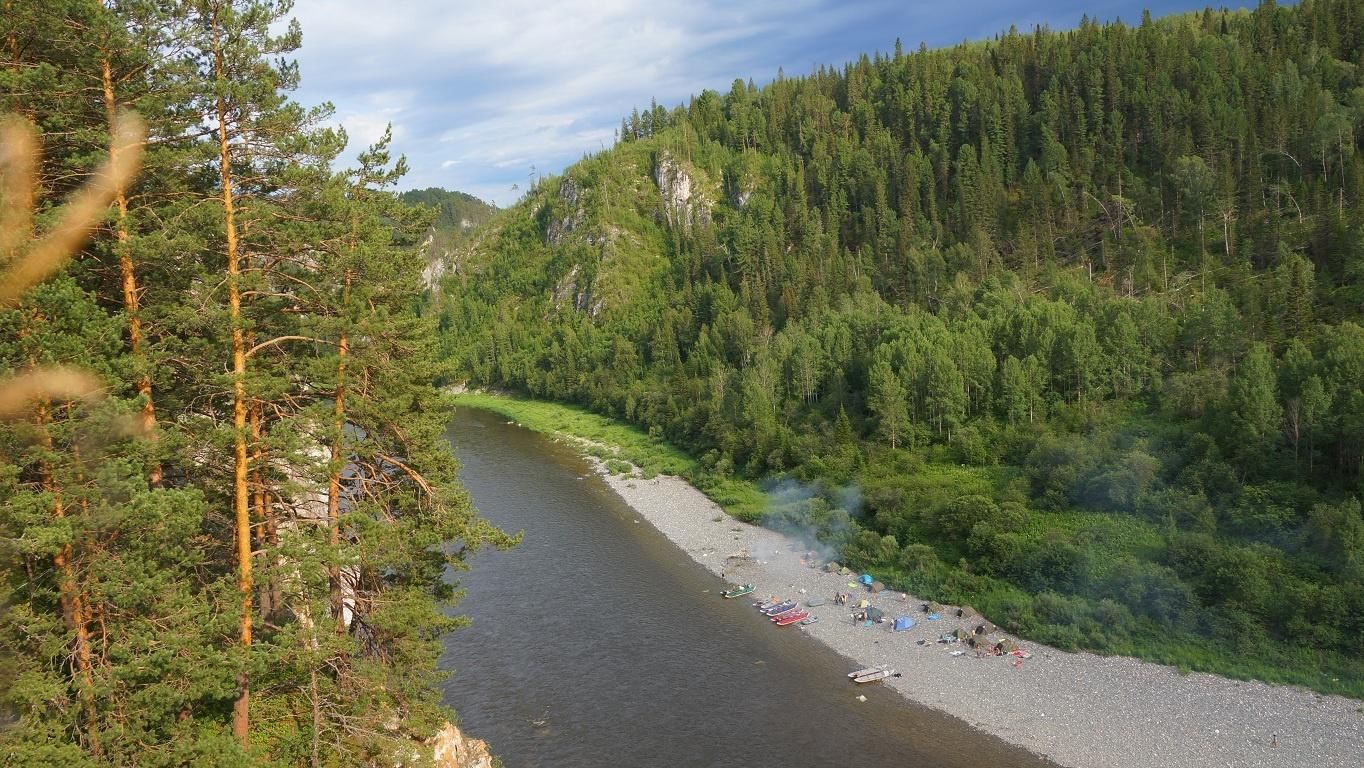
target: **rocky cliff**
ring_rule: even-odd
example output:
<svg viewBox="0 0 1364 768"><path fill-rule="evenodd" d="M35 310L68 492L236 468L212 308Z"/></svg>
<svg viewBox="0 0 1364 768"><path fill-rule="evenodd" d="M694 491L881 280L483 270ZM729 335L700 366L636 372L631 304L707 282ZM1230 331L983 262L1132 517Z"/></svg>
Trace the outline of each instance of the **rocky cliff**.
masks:
<svg viewBox="0 0 1364 768"><path fill-rule="evenodd" d="M668 152L664 151L659 153L654 175L662 200L662 208L665 220L670 227L687 229L691 227L708 225L711 220L712 201L695 178L695 174Z"/></svg>
<svg viewBox="0 0 1364 768"><path fill-rule="evenodd" d="M493 768L493 758L485 741L466 737L453 723L447 723L443 729L427 743L433 748L433 761L435 768Z"/></svg>

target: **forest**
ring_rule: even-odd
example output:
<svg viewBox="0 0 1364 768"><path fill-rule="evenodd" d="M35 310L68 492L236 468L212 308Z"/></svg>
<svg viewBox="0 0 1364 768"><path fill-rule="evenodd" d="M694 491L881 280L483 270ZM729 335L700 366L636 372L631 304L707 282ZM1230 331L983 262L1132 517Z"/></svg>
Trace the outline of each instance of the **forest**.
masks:
<svg viewBox="0 0 1364 768"><path fill-rule="evenodd" d="M429 208L435 210L435 217L430 228L426 250L428 260L440 260L464 244L470 233L488 221L497 212L495 207L469 194L432 187L419 190L409 190L398 195L400 201L414 207Z"/></svg>
<svg viewBox="0 0 1364 768"><path fill-rule="evenodd" d="M513 541L472 513L444 435L453 406L431 383L451 370L437 355L434 320L418 315L431 210L401 204L395 190L406 164L389 151L389 135L357 154L330 121L329 106L307 108L289 99L300 74L288 57L302 39L284 1L266 0L98 3L85 0L5 0L0 16L0 417L0 764L30 766L410 765L421 743L454 716L440 704L436 664L441 635L463 622L447 609L468 552Z"/></svg>
<svg viewBox="0 0 1364 768"><path fill-rule="evenodd" d="M844 66L701 93L675 109L653 104L623 119L617 144L540 183L476 234L422 310L436 321L452 379L584 406L633 423L699 457L698 483L732 477L762 481L770 490L767 506L746 516L803 533L891 585L929 599L971 604L1002 626L1039 641L1364 697L1364 514L1364 213L1364 6L1348 0L1310 1L1101 24L1086 19L1070 31L1012 29L982 43L865 55Z"/></svg>

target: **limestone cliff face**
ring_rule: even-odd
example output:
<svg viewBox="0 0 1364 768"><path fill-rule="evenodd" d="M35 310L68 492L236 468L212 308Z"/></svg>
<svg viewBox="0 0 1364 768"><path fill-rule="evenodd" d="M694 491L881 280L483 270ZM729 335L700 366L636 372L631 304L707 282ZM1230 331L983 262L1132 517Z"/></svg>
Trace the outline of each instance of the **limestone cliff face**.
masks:
<svg viewBox="0 0 1364 768"><path fill-rule="evenodd" d="M580 228L585 218L586 214L582 199L581 190L575 181L571 177L566 177L562 180L559 192L559 199L568 211L564 216L549 222L546 232L546 242L551 245L558 245L563 243L567 235Z"/></svg>
<svg viewBox="0 0 1364 768"><path fill-rule="evenodd" d="M712 203L702 191L700 186L683 165L669 153L665 151L659 154L656 164L654 178L660 192L664 217L669 227L686 229L695 226L703 226L710 223Z"/></svg>
<svg viewBox="0 0 1364 768"><path fill-rule="evenodd" d="M433 748L433 763L436 768L493 768L493 758L485 741L465 737L453 723L447 723L445 727L427 743Z"/></svg>
<svg viewBox="0 0 1364 768"><path fill-rule="evenodd" d="M419 248L428 254L427 266L422 271L421 279L424 287L433 290L438 287L441 279L447 274L453 271L450 261L451 255L448 251L441 251L437 252L433 249L435 237L434 230L428 232L427 237Z"/></svg>

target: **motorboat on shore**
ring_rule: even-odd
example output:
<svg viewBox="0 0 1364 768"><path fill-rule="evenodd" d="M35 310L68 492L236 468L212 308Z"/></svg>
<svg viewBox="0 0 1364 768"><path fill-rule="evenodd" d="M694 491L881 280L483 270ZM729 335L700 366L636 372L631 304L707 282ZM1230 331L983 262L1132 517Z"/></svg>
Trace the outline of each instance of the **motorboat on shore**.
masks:
<svg viewBox="0 0 1364 768"><path fill-rule="evenodd" d="M754 606L760 611L766 611L783 601L775 597L770 600L754 603Z"/></svg>
<svg viewBox="0 0 1364 768"><path fill-rule="evenodd" d="M847 676L850 679L854 679L887 669L888 665L883 664L870 667L864 668L848 673Z"/></svg>
<svg viewBox="0 0 1364 768"><path fill-rule="evenodd" d="M858 684L864 684L878 682L890 677L898 677L902 674L888 667L873 672L856 677L852 680Z"/></svg>
<svg viewBox="0 0 1364 768"><path fill-rule="evenodd" d="M797 606L797 602L793 600L787 600L767 609L764 613L768 616L774 616L778 614L783 613Z"/></svg>

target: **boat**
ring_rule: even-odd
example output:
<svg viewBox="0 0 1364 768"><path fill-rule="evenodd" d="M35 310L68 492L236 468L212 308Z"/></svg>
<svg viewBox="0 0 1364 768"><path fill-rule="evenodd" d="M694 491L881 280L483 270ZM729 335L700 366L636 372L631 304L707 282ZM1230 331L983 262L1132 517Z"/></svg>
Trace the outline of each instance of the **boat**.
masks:
<svg viewBox="0 0 1364 768"><path fill-rule="evenodd" d="M816 623L819 617L810 615L812 616L808 616L799 623L803 626L807 626Z"/></svg>
<svg viewBox="0 0 1364 768"><path fill-rule="evenodd" d="M782 602L778 599L774 598L769 600L756 603L753 605L760 611L764 611Z"/></svg>
<svg viewBox="0 0 1364 768"><path fill-rule="evenodd" d="M892 676L898 676L901 674L890 668L885 668L854 678L854 682L858 684L864 684L881 681Z"/></svg>
<svg viewBox="0 0 1364 768"><path fill-rule="evenodd" d="M779 626L787 626L794 623L805 620L809 615L807 611L799 610L795 611L772 619Z"/></svg>
<svg viewBox="0 0 1364 768"><path fill-rule="evenodd" d="M729 599L740 597L752 593L755 588L753 584L743 584L722 592L722 597Z"/></svg>
<svg viewBox="0 0 1364 768"><path fill-rule="evenodd" d="M767 610L761 611L773 618L778 614L783 614L795 607L795 600L784 600L784 602L776 604Z"/></svg>
<svg viewBox="0 0 1364 768"><path fill-rule="evenodd" d="M853 679L876 672L887 669L888 665L883 665L885 664L861 669L848 673L847 677Z"/></svg>
<svg viewBox="0 0 1364 768"><path fill-rule="evenodd" d="M794 606L780 613L772 614L767 614L775 620L782 618L796 612L805 612L808 616L808 612L798 606Z"/></svg>

